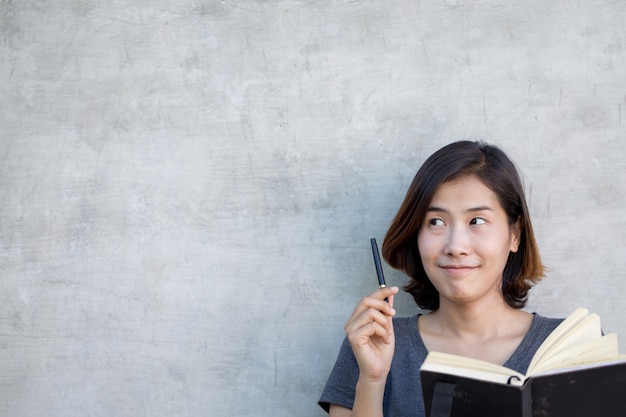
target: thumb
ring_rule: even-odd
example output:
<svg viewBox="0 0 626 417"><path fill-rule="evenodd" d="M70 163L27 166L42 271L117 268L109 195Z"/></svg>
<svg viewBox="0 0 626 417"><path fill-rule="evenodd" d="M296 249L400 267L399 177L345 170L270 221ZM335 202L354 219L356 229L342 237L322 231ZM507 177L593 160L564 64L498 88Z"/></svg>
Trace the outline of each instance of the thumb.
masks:
<svg viewBox="0 0 626 417"><path fill-rule="evenodd" d="M389 304L389 306L393 308L394 304L395 293L396 295L398 291L398 287L395 287L390 288L395 291L394 292L393 294L387 297L387 300Z"/></svg>

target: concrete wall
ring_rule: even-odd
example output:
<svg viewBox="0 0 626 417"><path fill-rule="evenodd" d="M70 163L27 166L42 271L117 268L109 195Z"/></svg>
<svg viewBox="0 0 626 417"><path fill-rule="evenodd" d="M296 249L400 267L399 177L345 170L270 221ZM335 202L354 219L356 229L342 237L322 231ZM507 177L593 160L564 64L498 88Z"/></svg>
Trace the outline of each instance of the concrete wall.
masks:
<svg viewBox="0 0 626 417"><path fill-rule="evenodd" d="M358 299L376 286L368 238L381 239L413 175L425 158L442 145L460 138L484 139L504 147L523 170L535 226L550 276L532 292L529 310L562 317L580 305L602 314L605 331L617 331L626 347L623 294L626 290L626 2L613 0L500 2L485 0L392 1L2 0L0 10L0 415L15 417L66 416L323 416L316 403L343 336L342 325ZM406 294L397 301L402 315L415 314L412 302ZM404 277L386 268L389 284L404 284Z"/></svg>

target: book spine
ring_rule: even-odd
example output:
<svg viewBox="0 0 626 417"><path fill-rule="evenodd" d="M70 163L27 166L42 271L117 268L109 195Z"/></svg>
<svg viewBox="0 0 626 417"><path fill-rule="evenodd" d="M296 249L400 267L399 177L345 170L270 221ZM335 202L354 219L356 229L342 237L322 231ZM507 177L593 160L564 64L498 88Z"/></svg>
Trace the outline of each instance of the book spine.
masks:
<svg viewBox="0 0 626 417"><path fill-rule="evenodd" d="M532 391L531 387L532 383L532 379L527 381L527 383L522 387L521 392L522 417L533 417L532 398Z"/></svg>

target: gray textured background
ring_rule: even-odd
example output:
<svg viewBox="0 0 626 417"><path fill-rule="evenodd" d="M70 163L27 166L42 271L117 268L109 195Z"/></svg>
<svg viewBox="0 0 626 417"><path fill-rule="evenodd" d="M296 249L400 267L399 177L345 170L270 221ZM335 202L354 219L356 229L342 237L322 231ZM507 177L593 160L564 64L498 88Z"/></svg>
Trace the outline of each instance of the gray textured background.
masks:
<svg viewBox="0 0 626 417"><path fill-rule="evenodd" d="M532 291L529 310L562 317L580 305L602 314L605 331L617 331L625 347L624 297L626 286L626 1L398 1L0 0L0 415L13 417L70 416L323 416L315 404L343 336L342 324L359 298L376 287L368 239L381 239L417 168L437 147L460 138L484 139L501 146L521 166L544 262L550 267L549 278ZM406 294L397 301L402 316L417 311ZM405 278L387 268L389 284L404 284Z"/></svg>

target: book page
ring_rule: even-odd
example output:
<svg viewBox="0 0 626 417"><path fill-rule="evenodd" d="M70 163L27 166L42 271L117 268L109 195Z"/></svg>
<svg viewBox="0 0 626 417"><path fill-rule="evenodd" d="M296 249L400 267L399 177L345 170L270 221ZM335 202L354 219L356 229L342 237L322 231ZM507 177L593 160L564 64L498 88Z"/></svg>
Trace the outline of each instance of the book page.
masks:
<svg viewBox="0 0 626 417"><path fill-rule="evenodd" d="M626 355L620 355L612 359L600 361L601 362L585 363L576 365L572 365L564 368L559 368L543 371L533 376L534 377L540 377L562 373L573 372L588 369L616 365L623 363L626 363Z"/></svg>
<svg viewBox="0 0 626 417"><path fill-rule="evenodd" d="M506 367L480 360L456 355L437 352L430 352L422 366L422 370L506 384L521 385L531 376L557 369L573 367L591 363L602 363L612 360L625 358L619 356L616 333L602 336L600 317L596 314L589 314L585 308L579 308L571 314L550 334L538 349L529 366L527 376Z"/></svg>
<svg viewBox="0 0 626 417"><path fill-rule="evenodd" d="M506 367L480 360L456 355L437 352L430 352L422 365L421 370L460 376L487 381L507 384L511 377L515 377L520 381L527 379L524 375Z"/></svg>
<svg viewBox="0 0 626 417"><path fill-rule="evenodd" d="M554 369L570 367L587 363L592 363L603 362L616 359L619 355L618 348L618 336L614 333L598 338L592 339L556 353L543 359L535 367L530 374L532 375Z"/></svg>
<svg viewBox="0 0 626 417"><path fill-rule="evenodd" d="M583 308L578 308L565 319L545 340L538 349L533 358L528 368L528 373L532 373L540 361L557 348L560 343L567 343L567 345L571 345L572 338L568 343L564 341L569 337L576 337L578 340L578 336L572 336L572 334L576 335L575 329L579 329L577 334L586 333L580 340L595 332L593 328L597 320L598 330L601 336L599 317L588 322L587 327L578 327L589 318L588 310Z"/></svg>

